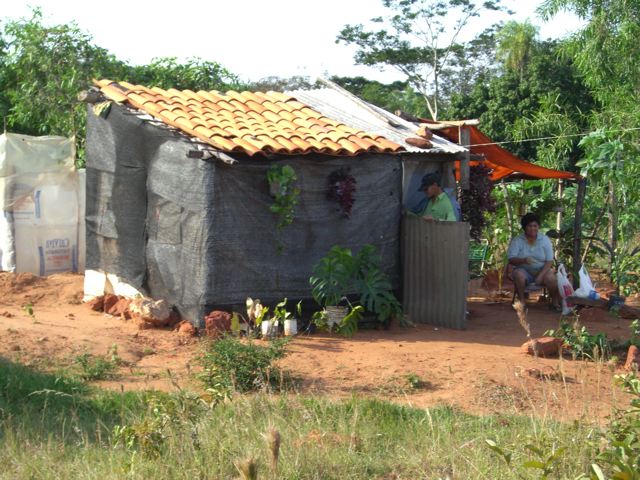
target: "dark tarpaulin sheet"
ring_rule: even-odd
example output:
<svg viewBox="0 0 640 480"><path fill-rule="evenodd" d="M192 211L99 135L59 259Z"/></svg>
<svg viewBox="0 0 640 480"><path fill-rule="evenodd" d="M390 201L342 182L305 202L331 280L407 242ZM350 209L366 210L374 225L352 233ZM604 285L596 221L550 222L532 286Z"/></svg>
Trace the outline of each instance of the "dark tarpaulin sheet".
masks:
<svg viewBox="0 0 640 480"><path fill-rule="evenodd" d="M164 298L177 306L183 317L200 324L204 314L217 306L242 305L248 295L267 303L287 298L310 298L309 278L313 266L336 244L357 251L365 244L373 244L381 256L383 270L390 275L394 288L399 286L399 229L402 188L401 159L387 154L343 158L318 156L280 157L275 161L242 158L234 165L188 158L186 154L196 146L165 128L142 120L125 109L114 105L107 119L97 118L89 108L87 153L87 268L116 274L154 298ZM293 223L279 232L276 228L277 217L268 209L272 203L266 173L270 164L289 164L294 168L300 193ZM347 167L358 183L350 219L343 216L337 203L327 199L328 176L333 170Z"/></svg>

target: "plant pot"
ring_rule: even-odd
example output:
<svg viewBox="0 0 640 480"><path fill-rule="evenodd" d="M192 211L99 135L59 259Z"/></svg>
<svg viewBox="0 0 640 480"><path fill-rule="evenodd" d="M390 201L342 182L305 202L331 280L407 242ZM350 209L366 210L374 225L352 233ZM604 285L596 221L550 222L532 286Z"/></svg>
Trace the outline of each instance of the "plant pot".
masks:
<svg viewBox="0 0 640 480"><path fill-rule="evenodd" d="M327 316L327 326L331 331L334 325L339 325L347 314L348 312L347 307L339 306L326 306L325 309Z"/></svg>
<svg viewBox="0 0 640 480"><path fill-rule="evenodd" d="M267 337L270 336L272 328L272 324L271 320L263 320L261 324L261 332L263 337Z"/></svg>
<svg viewBox="0 0 640 480"><path fill-rule="evenodd" d="M285 320L284 321L284 335L287 336L293 336L297 334L297 319L287 319Z"/></svg>

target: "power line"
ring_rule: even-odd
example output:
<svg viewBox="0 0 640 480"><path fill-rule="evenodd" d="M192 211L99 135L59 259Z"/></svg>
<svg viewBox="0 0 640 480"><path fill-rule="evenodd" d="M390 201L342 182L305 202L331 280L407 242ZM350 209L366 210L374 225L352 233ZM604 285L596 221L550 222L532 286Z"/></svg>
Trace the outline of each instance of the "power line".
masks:
<svg viewBox="0 0 640 480"><path fill-rule="evenodd" d="M564 135L542 137L518 140L495 142L477 144L463 145L465 148L481 146L501 145L505 144L530 142L544 140L548 140L564 138L579 137L587 136L594 132L587 132L585 133L572 134ZM612 130L604 130L603 133L616 133L621 132L636 131L640 130L640 127L636 127L632 128Z"/></svg>

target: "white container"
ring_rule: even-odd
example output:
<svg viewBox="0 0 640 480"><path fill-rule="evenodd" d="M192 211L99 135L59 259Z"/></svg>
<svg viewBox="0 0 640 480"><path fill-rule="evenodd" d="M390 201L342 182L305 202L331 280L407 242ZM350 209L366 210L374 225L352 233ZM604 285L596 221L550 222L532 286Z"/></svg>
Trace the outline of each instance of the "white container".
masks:
<svg viewBox="0 0 640 480"><path fill-rule="evenodd" d="M295 319L288 319L284 320L284 332L285 336L293 336L297 334L297 319L293 318Z"/></svg>
<svg viewBox="0 0 640 480"><path fill-rule="evenodd" d="M262 336L265 337L269 336L271 329L271 321L269 320L263 320L261 323L261 328Z"/></svg>

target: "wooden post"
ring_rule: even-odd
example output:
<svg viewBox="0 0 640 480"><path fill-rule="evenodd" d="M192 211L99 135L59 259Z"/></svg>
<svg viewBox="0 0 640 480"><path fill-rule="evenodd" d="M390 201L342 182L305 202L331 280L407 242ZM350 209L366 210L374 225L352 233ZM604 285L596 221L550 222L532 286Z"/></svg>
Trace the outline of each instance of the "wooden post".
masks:
<svg viewBox="0 0 640 480"><path fill-rule="evenodd" d="M510 237L510 238L514 238L513 225L513 208L511 203L511 199L509 195L508 190L504 181L505 180L501 180L500 184L504 194L505 198L505 202L507 219Z"/></svg>
<svg viewBox="0 0 640 480"><path fill-rule="evenodd" d="M583 208L586 194L587 179L585 178L578 181L578 186L574 222L574 233L573 256L573 284L576 289L579 285L579 271L581 267L581 255L582 225Z"/></svg>
<svg viewBox="0 0 640 480"><path fill-rule="evenodd" d="M556 222L556 230L558 235L555 241L555 251L556 249L555 255L557 259L559 254L560 236L562 224L562 207L563 206L559 205L557 213ZM557 197L560 202L563 198L564 188L564 183L562 179L558 179L558 186Z"/></svg>
<svg viewBox="0 0 640 480"><path fill-rule="evenodd" d="M460 163L460 188L467 191L470 187L470 148L469 146L471 142L470 135L470 129L466 126L463 125L459 127L459 144L465 146L467 150L462 156Z"/></svg>

